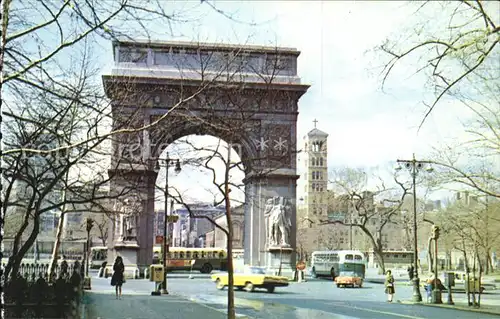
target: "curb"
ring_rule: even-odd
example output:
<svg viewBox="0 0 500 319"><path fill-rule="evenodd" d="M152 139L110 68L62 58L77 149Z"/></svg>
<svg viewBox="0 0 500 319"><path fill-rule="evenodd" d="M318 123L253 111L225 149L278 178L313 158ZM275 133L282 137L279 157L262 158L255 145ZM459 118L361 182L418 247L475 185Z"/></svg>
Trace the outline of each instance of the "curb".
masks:
<svg viewBox="0 0 500 319"><path fill-rule="evenodd" d="M450 309L458 310L463 311L480 313L499 316L500 315L500 311L494 312L496 311L490 311L486 309L468 307L464 306L456 305L449 305L444 303L442 304L436 304L420 302L407 301L403 301L399 300L397 302L402 304L413 305L417 305L431 307Z"/></svg>

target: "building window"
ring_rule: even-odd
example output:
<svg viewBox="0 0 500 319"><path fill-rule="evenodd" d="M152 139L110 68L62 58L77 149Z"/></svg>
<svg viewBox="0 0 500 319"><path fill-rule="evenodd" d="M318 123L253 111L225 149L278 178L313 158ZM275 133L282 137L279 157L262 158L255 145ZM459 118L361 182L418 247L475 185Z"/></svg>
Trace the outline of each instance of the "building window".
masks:
<svg viewBox="0 0 500 319"><path fill-rule="evenodd" d="M323 166L323 159L321 156L319 159L319 165L322 166Z"/></svg>

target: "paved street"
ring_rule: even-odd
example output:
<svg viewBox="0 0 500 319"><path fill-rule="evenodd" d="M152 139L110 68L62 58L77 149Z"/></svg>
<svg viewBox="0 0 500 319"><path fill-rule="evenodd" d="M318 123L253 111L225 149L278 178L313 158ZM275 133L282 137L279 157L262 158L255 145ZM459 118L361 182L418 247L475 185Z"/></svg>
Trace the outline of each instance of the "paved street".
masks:
<svg viewBox="0 0 500 319"><path fill-rule="evenodd" d="M401 303L386 303L382 285L368 283L362 289L338 289L329 280L310 280L305 283L292 283L289 287L278 289L272 294L258 291L251 293L240 291L235 292L238 315L254 318L448 318L499 318L499 316ZM150 293L154 284L146 280L128 280L124 286L124 300L115 300L113 288L109 283L109 279L93 278L91 293L86 296L89 307L88 318L112 319L117 318L198 318L202 316L207 319L224 318L227 290L221 291L215 289L215 285L209 280L209 276L197 274L194 279L188 279L186 274L169 274L169 296L153 297ZM396 289L396 301L411 301L411 287L400 285ZM499 294L491 294L484 297L483 302L500 298ZM464 297L457 295L454 300Z"/></svg>

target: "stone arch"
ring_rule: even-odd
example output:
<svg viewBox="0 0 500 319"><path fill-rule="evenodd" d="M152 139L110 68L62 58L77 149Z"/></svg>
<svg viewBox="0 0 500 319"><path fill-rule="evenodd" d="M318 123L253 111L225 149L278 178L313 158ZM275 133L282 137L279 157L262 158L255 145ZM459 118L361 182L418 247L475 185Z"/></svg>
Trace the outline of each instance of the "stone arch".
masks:
<svg viewBox="0 0 500 319"><path fill-rule="evenodd" d="M108 265L112 265L117 252L127 257L127 264L136 264L141 270L151 265L154 236L154 184L158 173L154 170L155 162L166 147L174 141L188 135L212 135L235 147L245 167L245 183L244 228L245 264L268 267L275 271L279 266L276 260L282 260L283 264L295 265L296 203L296 181L298 177L296 170L298 100L307 90L309 86L300 83L300 78L297 74L297 59L300 53L296 49L288 48L171 42L115 41L113 45L115 65L110 74L103 76L104 89L111 102L114 129L121 128L132 129L125 133L113 136L112 142L113 154L109 173L111 177L110 193L129 185L140 194L142 208L137 225L137 237L135 241L124 243L112 237L108 240ZM270 199L276 205L287 202L286 210L291 224L289 245L284 249L270 245L265 208ZM212 57L202 70L192 63L199 56ZM139 49L147 53L140 63L131 59L131 53ZM218 60L237 54L240 62L225 64ZM217 77L215 70L226 64L224 76ZM233 68L243 65L244 70L236 70L230 77ZM267 70L270 65L277 69ZM179 99L185 101L178 106Z"/></svg>
<svg viewBox="0 0 500 319"><path fill-rule="evenodd" d="M187 126L177 124L163 126L162 130L168 130L169 133L162 136L159 144L151 145L150 158L152 159L159 158L163 151L171 144L177 140L190 135L209 135L220 139L227 143L232 145L232 150L237 153L244 165L245 175L252 171L252 163L259 155L258 151L254 143L252 143L253 134L242 134L239 136L229 136L224 132L225 124L223 123L219 124L219 127L204 126L201 119L196 118L192 118L194 123L196 124Z"/></svg>

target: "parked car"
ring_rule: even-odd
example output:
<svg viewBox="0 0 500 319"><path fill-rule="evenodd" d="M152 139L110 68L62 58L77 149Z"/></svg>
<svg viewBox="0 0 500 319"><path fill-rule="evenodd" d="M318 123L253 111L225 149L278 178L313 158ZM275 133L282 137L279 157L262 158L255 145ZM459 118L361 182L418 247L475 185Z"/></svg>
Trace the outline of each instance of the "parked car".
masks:
<svg viewBox="0 0 500 319"><path fill-rule="evenodd" d="M256 289L266 289L269 293L273 293L276 287L284 287L289 285L288 278L281 276L266 275L265 268L260 267L248 266L241 269L235 269L234 274L234 287L240 290L244 290L248 292L252 292ZM217 289L221 290L228 286L228 273L216 273L211 276L211 280L215 282Z"/></svg>

